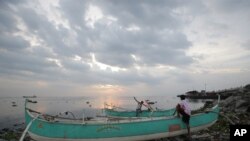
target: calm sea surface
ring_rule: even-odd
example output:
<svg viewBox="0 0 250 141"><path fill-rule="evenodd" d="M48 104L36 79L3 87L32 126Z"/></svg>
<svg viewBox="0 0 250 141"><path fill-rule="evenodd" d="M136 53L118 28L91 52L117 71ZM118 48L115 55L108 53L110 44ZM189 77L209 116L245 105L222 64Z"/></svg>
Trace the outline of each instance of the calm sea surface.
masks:
<svg viewBox="0 0 250 141"><path fill-rule="evenodd" d="M28 107L37 111L48 114L55 115L59 115L67 117L72 117L72 114L65 115L65 112L68 111L71 113L73 113L76 118L82 118L83 112L85 116L94 117L100 115L104 115L102 108L104 108L104 103L118 107L129 110L134 110L137 104L132 97L39 97L31 99L38 102L35 104L29 104ZM25 99L21 97L0 97L0 129L7 128L17 128L24 127L24 103ZM154 97L137 97L138 101L150 99L150 101L157 102L154 106L160 109L164 109L173 108L179 102L179 98L175 96L156 96ZM200 101L190 101L191 108L196 109L200 108L204 102Z"/></svg>

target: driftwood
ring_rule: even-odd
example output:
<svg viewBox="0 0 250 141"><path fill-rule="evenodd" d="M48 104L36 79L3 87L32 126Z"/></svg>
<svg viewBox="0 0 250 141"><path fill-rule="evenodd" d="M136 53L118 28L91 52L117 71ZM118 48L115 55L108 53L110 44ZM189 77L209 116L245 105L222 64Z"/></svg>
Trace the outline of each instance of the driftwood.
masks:
<svg viewBox="0 0 250 141"><path fill-rule="evenodd" d="M239 121L240 120L236 115L232 115L233 117Z"/></svg>
<svg viewBox="0 0 250 141"><path fill-rule="evenodd" d="M206 138L213 137L209 134L204 134L200 135L194 135L193 134L192 139L197 139Z"/></svg>
<svg viewBox="0 0 250 141"><path fill-rule="evenodd" d="M235 124L229 117L222 113L219 113L219 115L225 118L231 125L235 125Z"/></svg>

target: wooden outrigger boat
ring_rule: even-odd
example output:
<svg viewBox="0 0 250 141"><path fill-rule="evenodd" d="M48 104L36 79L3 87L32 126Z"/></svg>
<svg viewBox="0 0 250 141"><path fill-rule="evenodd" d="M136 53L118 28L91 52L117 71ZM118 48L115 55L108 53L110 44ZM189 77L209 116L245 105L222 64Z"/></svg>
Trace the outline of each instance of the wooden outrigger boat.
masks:
<svg viewBox="0 0 250 141"><path fill-rule="evenodd" d="M143 110L139 113L137 117L157 117L172 116L175 111L174 107L173 109L161 110L152 110L154 111L147 110ZM104 108L104 113L105 111L106 116L111 117L136 117L136 111L122 110L118 110L114 109Z"/></svg>
<svg viewBox="0 0 250 141"><path fill-rule="evenodd" d="M46 115L36 112L32 110L27 107L27 101L26 99L25 110L25 118L27 126L25 129L34 140L41 141L107 141L125 141L148 140L169 137L175 136L188 133L185 125L180 118L175 116L161 117L142 118L136 119L113 119L107 118L87 120L74 119L68 119L52 116ZM199 131L208 127L212 125L217 121L219 112L218 104L211 108L208 112L204 112L192 115L190 121L190 126L191 132Z"/></svg>

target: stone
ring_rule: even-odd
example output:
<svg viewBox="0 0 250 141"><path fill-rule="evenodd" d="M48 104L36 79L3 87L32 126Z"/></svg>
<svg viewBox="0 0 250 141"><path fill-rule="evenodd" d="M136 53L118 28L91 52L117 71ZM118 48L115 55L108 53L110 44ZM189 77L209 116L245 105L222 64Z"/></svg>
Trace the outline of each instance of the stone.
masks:
<svg viewBox="0 0 250 141"><path fill-rule="evenodd" d="M244 88L248 90L250 90L250 84L247 84Z"/></svg>
<svg viewBox="0 0 250 141"><path fill-rule="evenodd" d="M250 105L249 104L247 101L243 100L240 100L236 101L236 108L246 107Z"/></svg>
<svg viewBox="0 0 250 141"><path fill-rule="evenodd" d="M3 132L7 132L11 130L8 128L3 128L2 130Z"/></svg>
<svg viewBox="0 0 250 141"><path fill-rule="evenodd" d="M235 112L238 113L243 113L247 112L248 108L249 107L243 107L235 109Z"/></svg>
<svg viewBox="0 0 250 141"><path fill-rule="evenodd" d="M236 96L231 96L229 97L223 101L223 106L226 107L232 107L235 105L233 104L236 100Z"/></svg>
<svg viewBox="0 0 250 141"><path fill-rule="evenodd" d="M234 99L234 96L231 96L227 98L222 102L225 104L231 103Z"/></svg>
<svg viewBox="0 0 250 141"><path fill-rule="evenodd" d="M250 112L250 106L248 106L247 111L249 114Z"/></svg>

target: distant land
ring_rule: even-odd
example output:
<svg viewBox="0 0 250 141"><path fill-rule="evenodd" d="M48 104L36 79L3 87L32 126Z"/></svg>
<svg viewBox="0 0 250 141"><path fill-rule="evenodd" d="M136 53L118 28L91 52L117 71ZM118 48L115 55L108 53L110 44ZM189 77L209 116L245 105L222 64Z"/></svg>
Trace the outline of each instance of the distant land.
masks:
<svg viewBox="0 0 250 141"><path fill-rule="evenodd" d="M238 95L238 94L248 92L248 91L250 88L250 84L247 84L247 85L239 87L228 89L221 90L215 91L209 91L201 90L200 92L196 90L186 92L185 95L188 97L186 98L193 99L217 99L219 94L221 98L222 99L226 99L228 97Z"/></svg>

